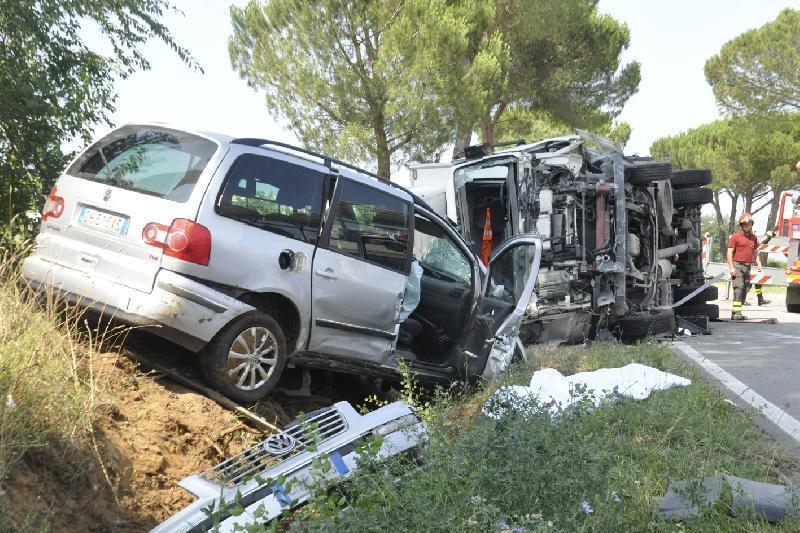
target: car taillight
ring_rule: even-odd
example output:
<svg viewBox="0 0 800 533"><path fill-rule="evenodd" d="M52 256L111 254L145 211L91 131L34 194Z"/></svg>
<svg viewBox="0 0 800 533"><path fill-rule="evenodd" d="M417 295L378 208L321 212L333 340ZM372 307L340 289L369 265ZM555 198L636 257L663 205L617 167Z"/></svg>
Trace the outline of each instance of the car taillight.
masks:
<svg viewBox="0 0 800 533"><path fill-rule="evenodd" d="M64 198L57 196L57 188L53 186L46 200L42 212L42 221L45 221L49 218L59 218L63 212L64 208Z"/></svg>
<svg viewBox="0 0 800 533"><path fill-rule="evenodd" d="M211 233L205 226L186 219L175 219L169 227L153 222L146 224L143 229L142 236L146 244L163 249L165 255L204 266L208 265L211 247Z"/></svg>

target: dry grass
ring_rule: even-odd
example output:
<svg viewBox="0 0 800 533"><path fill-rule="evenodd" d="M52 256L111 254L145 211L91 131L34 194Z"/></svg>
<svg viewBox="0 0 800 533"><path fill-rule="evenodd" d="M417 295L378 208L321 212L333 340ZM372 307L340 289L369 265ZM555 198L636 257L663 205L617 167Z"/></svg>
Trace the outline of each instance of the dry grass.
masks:
<svg viewBox="0 0 800 533"><path fill-rule="evenodd" d="M64 305L56 296L44 293L36 294L26 289L19 273L20 258L30 250L23 247L1 256L0 269L0 488L28 450L58 441L64 448L64 454L70 449L83 449L93 445L93 421L102 404L102 394L94 378L100 347L121 332L117 330L95 332L78 310Z"/></svg>

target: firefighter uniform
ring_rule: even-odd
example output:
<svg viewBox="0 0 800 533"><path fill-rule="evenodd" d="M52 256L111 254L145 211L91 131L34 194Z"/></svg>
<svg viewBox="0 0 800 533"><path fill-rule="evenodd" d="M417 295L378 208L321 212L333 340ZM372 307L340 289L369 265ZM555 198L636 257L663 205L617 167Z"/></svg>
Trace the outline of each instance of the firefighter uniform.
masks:
<svg viewBox="0 0 800 533"><path fill-rule="evenodd" d="M735 271L735 276L732 281L734 291L734 295L732 311L733 315L741 314L743 304L746 296L749 283L750 270L752 263L756 261L756 253L758 242L757 238L750 231L747 235L744 231L740 230L732 235L728 242L728 248L733 250L733 264Z"/></svg>

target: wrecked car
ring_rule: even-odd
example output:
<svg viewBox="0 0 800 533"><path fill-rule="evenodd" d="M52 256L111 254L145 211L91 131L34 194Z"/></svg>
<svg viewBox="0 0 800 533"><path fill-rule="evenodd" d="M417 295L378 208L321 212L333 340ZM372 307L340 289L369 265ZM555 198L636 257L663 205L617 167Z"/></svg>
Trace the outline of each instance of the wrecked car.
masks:
<svg viewBox="0 0 800 533"><path fill-rule="evenodd" d="M505 143L503 149L490 153L481 145L466 148L463 159L454 160L448 176L435 185L435 179L428 178L418 192L427 197L441 199L436 205L456 223L476 254L487 244L493 248L515 235L532 232L542 238L543 249L535 296L528 304L523 330L526 342L581 342L592 335L599 321L617 330L623 338L633 339L660 333L671 333L676 327L672 304L704 284L701 259L700 206L712 200L711 191L700 186L711 182L710 172L699 170L673 173L671 163L648 158L625 156L615 143L583 131L576 135L543 140L535 143L520 141ZM710 287L691 298L681 310L708 312L714 311L702 302L715 299L715 287ZM412 168L412 183L422 169Z"/></svg>
<svg viewBox="0 0 800 533"><path fill-rule="evenodd" d="M211 530L223 532L244 530L249 526L265 524L281 516L285 511L304 505L313 490L322 490L348 479L361 464L360 448L369 440L380 444L372 458L378 460L400 454L414 454L427 439L426 428L413 408L402 402L395 402L360 416L348 402L340 402L309 414L287 426L283 432L271 435L266 439L200 474L189 476L178 484L197 498L193 503L153 529L153 533L203 532ZM331 463L322 469L316 459Z"/></svg>
<svg viewBox="0 0 800 533"><path fill-rule="evenodd" d="M273 389L286 366L316 367L379 376L395 376L401 359L420 377L438 380L497 376L519 348L518 329L536 280L543 245L537 237L521 234L495 249L487 270L455 228L412 193L357 167L305 149L273 141L182 130L155 124L132 124L121 127L92 144L70 164L47 196L34 252L23 263L23 275L32 287L54 292L66 300L147 330L197 353L204 376L211 386L236 401L253 402Z"/></svg>

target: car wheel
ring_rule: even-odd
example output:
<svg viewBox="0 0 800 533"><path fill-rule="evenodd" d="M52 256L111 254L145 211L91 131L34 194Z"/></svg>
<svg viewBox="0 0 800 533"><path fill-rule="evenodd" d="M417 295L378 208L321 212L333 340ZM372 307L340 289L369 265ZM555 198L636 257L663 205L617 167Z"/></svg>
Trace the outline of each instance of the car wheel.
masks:
<svg viewBox="0 0 800 533"><path fill-rule="evenodd" d="M672 309L653 309L649 311L629 314L618 319L615 325L615 329L618 333L621 339L629 341L644 338L653 335L668 333L673 333L675 329L675 317Z"/></svg>
<svg viewBox="0 0 800 533"><path fill-rule="evenodd" d="M693 170L675 171L672 176L671 182L674 189L682 189L707 185L712 183L712 176L711 171L702 169L691 169Z"/></svg>
<svg viewBox="0 0 800 533"><path fill-rule="evenodd" d="M654 181L669 180L672 174L672 164L668 162L652 161L641 161L625 168L625 180L632 185L648 185Z"/></svg>
<svg viewBox="0 0 800 533"><path fill-rule="evenodd" d="M280 378L286 362L287 352L285 337L280 327L274 319L259 311L251 311L237 318L225 327L211 342L201 355L201 364L207 380L211 386L235 401L247 403L255 402L270 392L275 386Z"/></svg>
<svg viewBox="0 0 800 533"><path fill-rule="evenodd" d="M686 189L673 190L673 203L675 207L696 206L707 204L713 202L713 193L710 189L702 188L690 188Z"/></svg>
<svg viewBox="0 0 800 533"><path fill-rule="evenodd" d="M719 295L718 287L713 285L709 285L688 301L687 300L686 305L693 303L699 303L718 299ZM675 302L679 301L694 291L698 287L675 286L673 289L673 298Z"/></svg>
<svg viewBox="0 0 800 533"><path fill-rule="evenodd" d="M703 303L694 303L690 304L687 304L680 306L675 309L675 313L680 316L689 317L695 317L706 316L710 319L718 319L720 315L719 306Z"/></svg>

